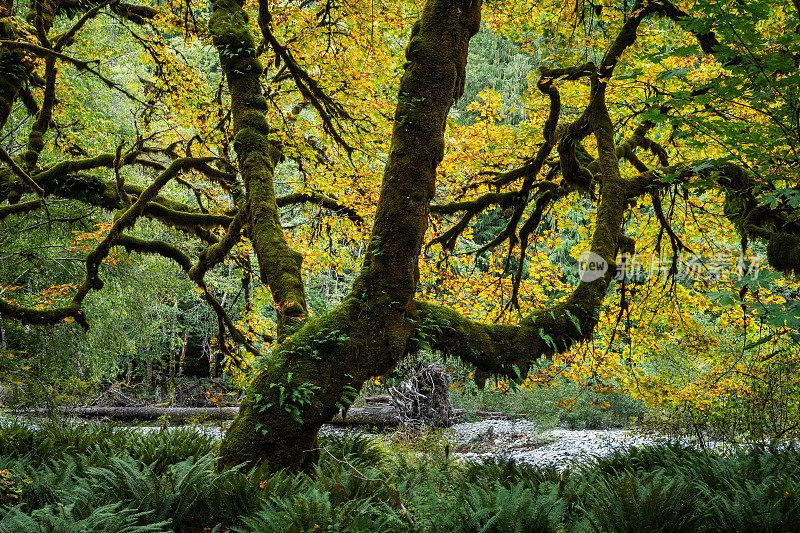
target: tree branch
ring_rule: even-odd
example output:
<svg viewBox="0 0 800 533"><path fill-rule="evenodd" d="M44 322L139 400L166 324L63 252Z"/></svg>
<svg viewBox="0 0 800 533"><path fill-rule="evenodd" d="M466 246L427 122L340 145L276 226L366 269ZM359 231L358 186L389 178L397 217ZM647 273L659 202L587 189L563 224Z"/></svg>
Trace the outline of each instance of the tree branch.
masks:
<svg viewBox="0 0 800 533"><path fill-rule="evenodd" d="M0 145L0 157L10 168L14 174L18 177L35 192L41 197L45 196L45 191L22 169L18 166L11 156Z"/></svg>
<svg viewBox="0 0 800 533"><path fill-rule="evenodd" d="M315 191L310 192L294 193L276 198L276 203L278 207L282 207L302 203L313 203L330 210L337 214L344 215L353 222L359 225L364 224L364 218L353 209L345 205L340 203L334 198Z"/></svg>
<svg viewBox="0 0 800 533"><path fill-rule="evenodd" d="M145 106L147 104L123 88L118 84L109 79L92 67L92 63L98 63L98 60L88 61L80 60L67 55L35 44L22 41L0 40L0 45L7 46L12 49L17 48L21 48L32 52L41 57L53 56L71 64L76 67L79 71L86 71L97 77L101 81L108 87L121 93L130 99Z"/></svg>
<svg viewBox="0 0 800 533"><path fill-rule="evenodd" d="M155 254L173 260L188 274L192 266L191 260L186 254L176 247L164 241L156 240L146 240L123 234L114 242L114 246L120 246L124 247L127 253L135 252L145 254Z"/></svg>
<svg viewBox="0 0 800 533"><path fill-rule="evenodd" d="M339 123L339 118L349 121L354 121L346 110L323 91L315 80L304 70L297 63L288 49L280 44L270 30L271 16L266 1L260 1L258 22L263 36L273 49L278 57L283 61L301 94L313 105L322 120L324 131L333 137L336 143L342 147L349 155L354 150L344 139L339 132L343 129Z"/></svg>
<svg viewBox="0 0 800 533"><path fill-rule="evenodd" d="M43 206L43 203L41 199L36 199L31 201L4 206L0 206L0 221L4 220L8 215L23 213L35 210Z"/></svg>
<svg viewBox="0 0 800 533"><path fill-rule="evenodd" d="M215 158L180 158L175 161L163 172L140 194L135 202L118 216L112 225L108 233L87 257L86 262L86 275L84 281L80 286L73 297L73 303L80 306L86 295L92 290L101 290L104 284L99 277L99 265L106 258L112 247L125 229L132 227L145 210L147 205L169 181L182 171L213 160Z"/></svg>

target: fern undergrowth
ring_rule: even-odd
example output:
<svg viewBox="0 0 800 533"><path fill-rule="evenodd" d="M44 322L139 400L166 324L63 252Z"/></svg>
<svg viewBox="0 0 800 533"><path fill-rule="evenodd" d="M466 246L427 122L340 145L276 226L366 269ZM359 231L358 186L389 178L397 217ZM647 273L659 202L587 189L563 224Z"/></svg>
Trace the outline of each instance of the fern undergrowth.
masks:
<svg viewBox="0 0 800 533"><path fill-rule="evenodd" d="M2 428L0 441L0 533L33 532L120 532L127 533L216 531L220 532L395 531L531 532L792 531L800 521L800 453L791 448L743 452L725 457L676 445L632 449L593 461L573 471L559 472L498 460L459 465L432 440L427 450L406 451L369 436L322 438L321 460L308 474L292 475L281 472L265 480L256 479L245 467L216 472L215 440L190 429L143 434L102 425L62 426L34 429L13 425Z"/></svg>

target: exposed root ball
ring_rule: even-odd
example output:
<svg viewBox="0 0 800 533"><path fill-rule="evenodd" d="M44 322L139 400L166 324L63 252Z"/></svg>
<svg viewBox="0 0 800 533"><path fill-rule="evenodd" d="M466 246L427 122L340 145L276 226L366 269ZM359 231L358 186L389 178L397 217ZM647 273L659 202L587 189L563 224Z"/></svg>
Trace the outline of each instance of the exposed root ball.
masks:
<svg viewBox="0 0 800 533"><path fill-rule="evenodd" d="M414 372L411 378L390 389L392 404L397 411L401 425L405 427L419 426L421 424L438 427L449 427L454 422L454 414L449 395L450 375L437 365L433 364Z"/></svg>

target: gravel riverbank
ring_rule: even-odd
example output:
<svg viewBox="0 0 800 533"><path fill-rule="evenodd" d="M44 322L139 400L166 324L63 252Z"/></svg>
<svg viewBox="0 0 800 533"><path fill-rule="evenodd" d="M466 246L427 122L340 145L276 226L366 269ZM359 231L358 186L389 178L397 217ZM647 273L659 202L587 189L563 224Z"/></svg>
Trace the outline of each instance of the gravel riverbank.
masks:
<svg viewBox="0 0 800 533"><path fill-rule="evenodd" d="M442 431L442 439L450 443L450 454L458 461L472 461L479 462L493 458L511 459L519 463L543 467L553 467L560 471L597 457L609 455L616 451L668 442L667 438L658 434L647 434L634 429L573 429L557 428L542 430L536 423L526 420L505 420L487 419L482 421L457 424ZM320 435L340 435L359 431L358 429L323 426ZM392 433L386 433L384 437L389 438Z"/></svg>
<svg viewBox="0 0 800 533"><path fill-rule="evenodd" d="M561 470L594 457L609 455L615 451L665 442L666 439L658 435L647 435L632 429L589 429L575 430L559 428L541 431L534 422L527 421L485 420L477 422L456 424L444 434L453 443L453 452L457 459L465 461L480 461L493 457L512 459L517 462L543 467L554 467Z"/></svg>

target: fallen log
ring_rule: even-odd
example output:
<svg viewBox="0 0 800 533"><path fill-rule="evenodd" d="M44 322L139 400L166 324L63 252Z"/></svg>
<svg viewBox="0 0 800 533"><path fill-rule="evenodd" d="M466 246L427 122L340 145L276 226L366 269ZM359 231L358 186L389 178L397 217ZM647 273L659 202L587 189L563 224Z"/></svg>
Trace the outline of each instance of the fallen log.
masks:
<svg viewBox="0 0 800 533"><path fill-rule="evenodd" d="M382 394L380 395L376 395L368 397L365 400L367 404L391 404L392 399L391 395L387 394Z"/></svg>
<svg viewBox="0 0 800 533"><path fill-rule="evenodd" d="M237 416L240 407L171 407L140 406L136 407L76 407L59 409L59 413L66 416L95 419L99 418L120 421L149 421L163 419L176 423L195 421L231 420ZM329 423L335 425L354 425L391 426L400 424L395 411L391 406L377 405L349 409L344 417L341 412L337 413ZM17 415L28 415L41 416L46 414L44 410L17 412Z"/></svg>
<svg viewBox="0 0 800 533"><path fill-rule="evenodd" d="M77 416L83 418L104 418L123 421L138 420L155 420L164 418L172 422L186 422L192 420L202 421L221 420L227 420L235 418L239 411L239 407L167 407L142 406L138 407L104 407L70 408L61 411L66 415Z"/></svg>
<svg viewBox="0 0 800 533"><path fill-rule="evenodd" d="M149 421L163 419L173 423L183 423L191 421L200 421L231 420L237 416L239 408L235 406L225 407L170 407L141 406L137 407L83 407L63 408L58 411L63 415L84 418L100 418L118 421ZM400 425L401 420L395 408L384 404L373 404L358 408L350 408L344 417L341 411L334 415L329 423L333 425L361 425L383 427ZM523 418L525 414L508 414L493 412L455 409L454 413L458 419L464 415L472 415L484 418L496 418L500 419ZM45 411L33 411L17 412L16 415L26 415L43 416Z"/></svg>
<svg viewBox="0 0 800 533"><path fill-rule="evenodd" d="M392 406L380 404L375 404L360 408L351 408L343 415L341 411L335 414L329 423L333 425L363 425L384 427L387 426L397 426L401 422L397 412Z"/></svg>
<svg viewBox="0 0 800 533"><path fill-rule="evenodd" d="M471 415L487 419L509 419L526 418L530 415L523 413L506 413L475 410L459 409L454 409L455 416L460 419L463 415Z"/></svg>

